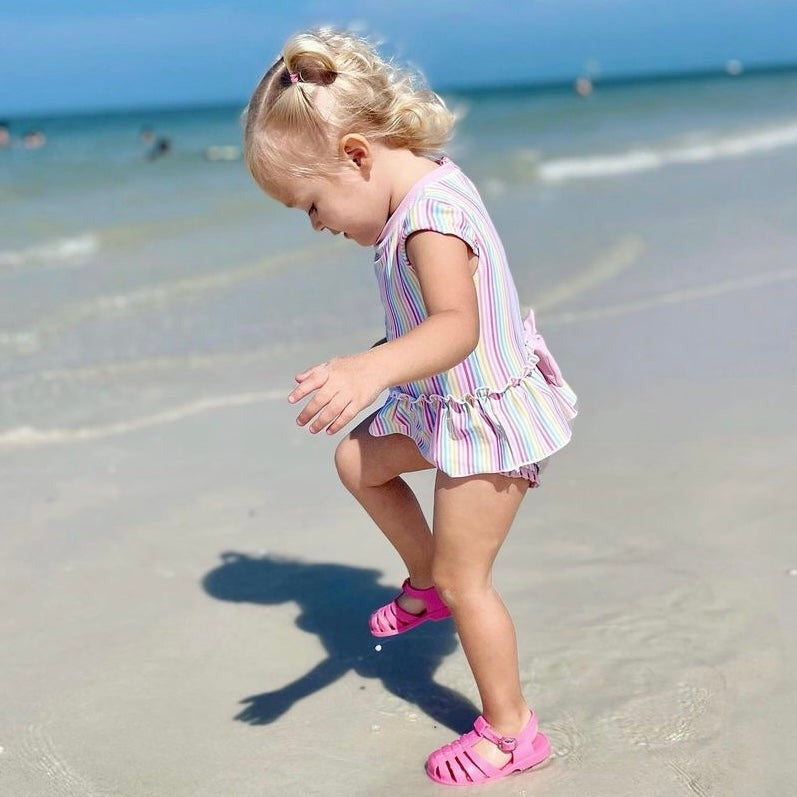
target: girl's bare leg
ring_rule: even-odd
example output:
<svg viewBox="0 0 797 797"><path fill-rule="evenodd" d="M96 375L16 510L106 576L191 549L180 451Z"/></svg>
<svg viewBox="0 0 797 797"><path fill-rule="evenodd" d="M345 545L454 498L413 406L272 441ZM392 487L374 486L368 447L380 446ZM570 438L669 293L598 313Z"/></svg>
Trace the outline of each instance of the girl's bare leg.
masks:
<svg viewBox="0 0 797 797"><path fill-rule="evenodd" d="M492 585L491 574L493 562L507 534L529 484L523 480L490 473L454 479L438 471L435 490L433 575L434 582L451 611L481 698L484 718L500 733L509 736L517 734L528 722L529 710L521 690L515 630L509 613ZM474 749L497 767L503 766L511 757L486 740L481 740Z"/></svg>
<svg viewBox="0 0 797 797"><path fill-rule="evenodd" d="M363 507L392 544L404 562L413 586L422 589L432 585L432 534L413 491L399 475L434 467L419 452L415 441L403 435L395 434L383 437L374 437L368 431L372 415L358 425L338 446L335 456L335 463L342 482ZM425 608L422 601L403 595L398 602L409 612L420 612Z"/></svg>

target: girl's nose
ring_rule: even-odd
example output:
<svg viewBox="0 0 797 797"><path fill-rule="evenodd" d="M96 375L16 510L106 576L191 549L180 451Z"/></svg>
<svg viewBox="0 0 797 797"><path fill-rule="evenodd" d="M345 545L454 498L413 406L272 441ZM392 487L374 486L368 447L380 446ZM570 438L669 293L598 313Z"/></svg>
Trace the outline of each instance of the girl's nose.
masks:
<svg viewBox="0 0 797 797"><path fill-rule="evenodd" d="M319 221L317 217L311 217L311 225L315 231L323 231L325 228L323 224Z"/></svg>

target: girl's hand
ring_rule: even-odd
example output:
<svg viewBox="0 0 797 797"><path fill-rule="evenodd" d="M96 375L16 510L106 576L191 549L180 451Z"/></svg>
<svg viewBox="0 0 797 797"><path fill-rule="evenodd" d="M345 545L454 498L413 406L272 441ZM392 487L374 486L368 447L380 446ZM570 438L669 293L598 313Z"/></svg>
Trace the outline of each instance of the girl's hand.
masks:
<svg viewBox="0 0 797 797"><path fill-rule="evenodd" d="M373 403L385 387L370 367L366 355L353 355L332 360L313 367L295 376L298 386L288 395L288 402L295 403L312 393L316 393L297 416L297 424L304 427L312 420L309 430L314 434L326 428L327 434L334 434L355 417L359 412Z"/></svg>

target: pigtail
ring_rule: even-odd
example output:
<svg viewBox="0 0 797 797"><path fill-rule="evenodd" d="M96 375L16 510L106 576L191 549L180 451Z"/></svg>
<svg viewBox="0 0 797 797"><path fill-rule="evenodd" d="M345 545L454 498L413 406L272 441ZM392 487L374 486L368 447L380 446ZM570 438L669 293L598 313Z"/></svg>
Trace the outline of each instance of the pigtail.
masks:
<svg viewBox="0 0 797 797"><path fill-rule="evenodd" d="M282 56L285 67L285 78L288 86L297 86L301 89L302 85L331 85L336 79L338 71L333 54L328 46L317 37L312 35L302 34L293 37L287 42ZM297 76L298 80L292 82L291 75Z"/></svg>
<svg viewBox="0 0 797 797"><path fill-rule="evenodd" d="M288 41L282 55L284 68L279 76L282 93L278 100L284 107L280 109L288 123L309 130L318 137L322 136L322 121L314 105L313 98L316 86L330 86L338 76L332 53L327 46L316 38L308 35L298 35Z"/></svg>

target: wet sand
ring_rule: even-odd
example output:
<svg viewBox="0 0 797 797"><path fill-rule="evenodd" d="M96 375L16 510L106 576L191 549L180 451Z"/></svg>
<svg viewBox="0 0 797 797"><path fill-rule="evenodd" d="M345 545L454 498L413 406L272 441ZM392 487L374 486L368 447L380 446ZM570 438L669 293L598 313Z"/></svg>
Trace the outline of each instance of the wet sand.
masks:
<svg viewBox="0 0 797 797"><path fill-rule="evenodd" d="M333 440L315 438L293 426L294 410L283 401L292 373L323 357L329 340L312 339L273 352L259 364L258 389L213 402L183 401L167 413L146 411L128 424L101 422L69 434L4 438L0 446L1 676L0 795L35 796L401 795L439 792L422 773L426 754L470 726L477 696L451 623L439 623L375 648L364 623L372 608L391 597L404 576L396 557L333 476ZM787 227L774 225L767 237L729 228L721 239L705 234L682 247L676 213L647 230L629 228L541 299L540 325L581 400L573 442L550 463L541 489L529 494L496 568L496 583L517 622L523 685L555 752L547 765L489 788L491 795L630 797L786 795L797 780L791 747L797 725L795 613L797 609L796 372L797 245ZM340 341L343 350L369 343L359 328ZM428 508L431 474L412 478ZM224 371L213 385L224 396Z"/></svg>

